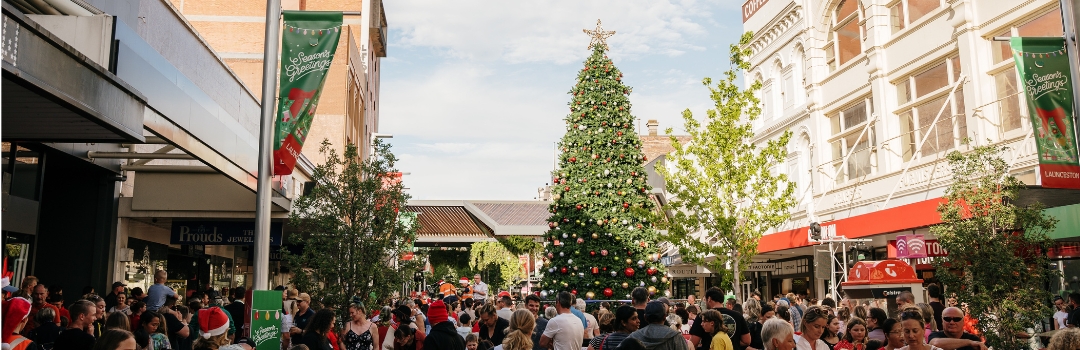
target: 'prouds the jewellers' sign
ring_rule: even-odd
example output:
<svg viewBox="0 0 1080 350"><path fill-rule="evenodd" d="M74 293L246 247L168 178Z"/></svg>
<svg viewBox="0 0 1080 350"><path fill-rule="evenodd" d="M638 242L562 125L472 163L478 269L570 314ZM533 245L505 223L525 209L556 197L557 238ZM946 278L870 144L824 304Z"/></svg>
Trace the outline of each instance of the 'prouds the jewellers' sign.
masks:
<svg viewBox="0 0 1080 350"><path fill-rule="evenodd" d="M769 1L767 0L747 0L742 6L742 18L743 24L750 18L762 7Z"/></svg>

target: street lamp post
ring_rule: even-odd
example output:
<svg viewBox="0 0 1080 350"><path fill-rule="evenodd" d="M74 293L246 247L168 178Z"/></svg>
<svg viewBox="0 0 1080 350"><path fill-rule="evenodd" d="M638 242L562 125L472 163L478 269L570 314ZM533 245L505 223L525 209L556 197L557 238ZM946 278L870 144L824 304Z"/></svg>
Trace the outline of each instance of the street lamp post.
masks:
<svg viewBox="0 0 1080 350"><path fill-rule="evenodd" d="M278 59L278 34L280 30L280 17L281 13L280 0L267 0L264 47L260 126L259 142L256 207L256 226L254 244L254 267L253 290L269 290L269 268L271 199L272 193L271 185L272 167L272 139L274 120L275 115L277 78L276 72Z"/></svg>

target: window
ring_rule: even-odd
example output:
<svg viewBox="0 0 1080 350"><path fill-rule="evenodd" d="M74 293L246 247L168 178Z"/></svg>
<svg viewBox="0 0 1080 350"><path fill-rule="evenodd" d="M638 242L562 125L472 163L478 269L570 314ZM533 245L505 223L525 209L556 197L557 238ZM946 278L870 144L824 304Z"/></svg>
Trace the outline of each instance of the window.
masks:
<svg viewBox="0 0 1080 350"><path fill-rule="evenodd" d="M1026 112L1020 108L1020 101L1019 90L1017 87L1017 72L1013 69L1007 69L993 75L997 94L998 108L997 108L1000 118L1000 130L1004 132L1020 129L1025 119Z"/></svg>
<svg viewBox="0 0 1080 350"><path fill-rule="evenodd" d="M876 143L872 127L866 133L862 132L873 113L873 103L871 97L866 97L855 104L829 116L831 127L831 136L830 141L833 169L837 174L835 180L838 185L850 180L871 174L873 169L872 157ZM846 164L843 158L850 153Z"/></svg>
<svg viewBox="0 0 1080 350"><path fill-rule="evenodd" d="M1003 41L991 41L992 47L992 59L994 64L989 73L994 79L997 105L994 109L998 111L999 130L1002 134L1024 128L1028 112L1023 103L1025 98L1017 84L1018 74L1014 68L1010 43ZM1064 32L1062 26L1062 21L1059 8L1054 8L1029 21L998 32L994 37L1029 36L1062 36Z"/></svg>
<svg viewBox="0 0 1080 350"><path fill-rule="evenodd" d="M908 161L914 157L918 143L923 137L927 139L919 151L924 157L957 147L967 134L963 93L963 89L958 87L952 99L948 98L948 92L957 81L962 72L958 56L954 56L942 60L925 70L900 79L896 84L898 101L901 107L898 113L901 130L900 138L903 160ZM938 118L938 111L942 111L942 115ZM934 124L935 117L939 121Z"/></svg>
<svg viewBox="0 0 1080 350"><path fill-rule="evenodd" d="M862 29L859 24L860 20L860 14L858 10L858 2L855 0L843 0L836 7L832 21L832 28L829 34L829 41L824 48L826 57L826 61L830 71L835 70L838 66L843 64L862 53Z"/></svg>
<svg viewBox="0 0 1080 350"><path fill-rule="evenodd" d="M786 72L783 77L782 93L783 97L784 109L786 110L793 106L796 93L794 89L793 76L793 72Z"/></svg>
<svg viewBox="0 0 1080 350"><path fill-rule="evenodd" d="M1016 26L1011 27L996 34L995 37L1028 36L1061 37L1064 33L1060 9L1056 7L1055 8L1026 23ZM1012 60L1011 52L1010 43L1006 41L992 41L993 47L993 63L999 63Z"/></svg>
<svg viewBox="0 0 1080 350"><path fill-rule="evenodd" d="M892 32L895 33L909 26L929 13L940 7L942 0L900 0L889 6L890 12L890 20Z"/></svg>
<svg viewBox="0 0 1080 350"><path fill-rule="evenodd" d="M770 85L762 90L762 112L763 120L772 120L774 112L772 93L772 86Z"/></svg>

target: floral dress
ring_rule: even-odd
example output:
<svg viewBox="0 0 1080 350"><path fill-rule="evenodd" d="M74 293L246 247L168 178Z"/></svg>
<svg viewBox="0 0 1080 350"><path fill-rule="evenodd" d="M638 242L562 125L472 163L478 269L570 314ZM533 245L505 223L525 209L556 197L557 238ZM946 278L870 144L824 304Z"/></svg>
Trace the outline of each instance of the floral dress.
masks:
<svg viewBox="0 0 1080 350"><path fill-rule="evenodd" d="M345 335L343 340L346 348L345 350L373 350L373 338L371 332L371 327L369 326L367 330L360 334L355 333L350 326L348 331Z"/></svg>

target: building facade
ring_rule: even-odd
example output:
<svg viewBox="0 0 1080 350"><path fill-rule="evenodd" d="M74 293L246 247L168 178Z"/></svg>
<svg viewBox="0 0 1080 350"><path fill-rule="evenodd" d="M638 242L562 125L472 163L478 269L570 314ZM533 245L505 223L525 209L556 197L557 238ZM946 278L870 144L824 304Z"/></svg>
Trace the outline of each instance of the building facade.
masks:
<svg viewBox="0 0 1080 350"><path fill-rule="evenodd" d="M51 4L4 1L3 182L5 272L11 272L13 285L32 274L47 286L64 285L73 299L85 285L104 295L115 280L146 290L156 269L169 271L169 284L179 290L250 286L259 128L264 3L156 0L136 2L106 0L62 1ZM284 4L286 9L350 10L363 16L348 16L323 99L310 136L315 142L304 151L292 176L274 176L272 202L273 246L281 246L288 233L282 229L294 198L302 194L315 166L322 161L317 145L327 138L341 154L346 143L356 143L365 158L378 127L379 58L385 56L386 21L380 2L304 2ZM288 272L274 267L273 284L285 283Z"/></svg>
<svg viewBox="0 0 1080 350"><path fill-rule="evenodd" d="M758 258L766 271L748 272L746 289L770 295L792 292L821 297L828 293L831 257L808 240L807 228L811 222L820 222L826 233L867 241L852 244L846 253L853 259L878 260L895 257L893 242L899 234L929 234L928 226L941 222L936 209L951 178L944 156L952 150L964 151L986 143L1008 146L1012 174L1034 188L1040 184L1032 130L1007 41L994 41L995 37L1022 36L1061 36L1063 32L1057 0L1006 0L990 2L965 0L843 0L818 1L749 0L742 5L744 30L755 33L749 45L752 68L746 73L747 83L761 81L762 115L753 126L761 144L791 130L788 161L776 165L776 172L786 173L795 183L798 203L788 223L761 239ZM1059 201L1034 189L1022 195L1055 208L1077 203L1069 200ZM923 278L933 281L933 272L925 262L915 262Z"/></svg>

